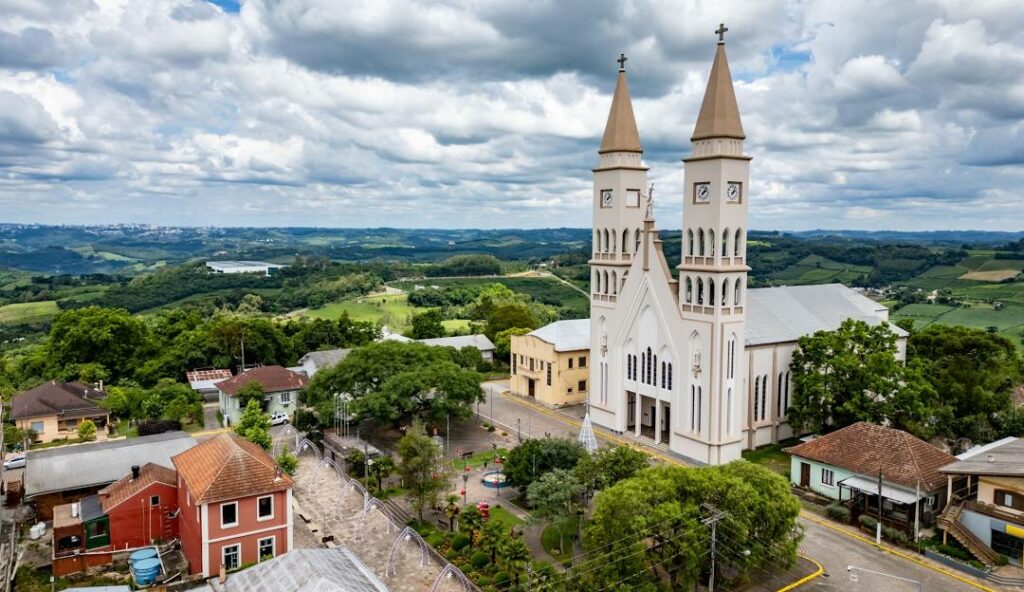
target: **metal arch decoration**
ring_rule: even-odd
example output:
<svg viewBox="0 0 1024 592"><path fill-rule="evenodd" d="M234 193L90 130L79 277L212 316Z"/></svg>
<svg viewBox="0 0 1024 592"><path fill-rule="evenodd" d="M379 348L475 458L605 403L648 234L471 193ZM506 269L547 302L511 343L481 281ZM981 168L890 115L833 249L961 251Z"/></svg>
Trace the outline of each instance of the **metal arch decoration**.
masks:
<svg viewBox="0 0 1024 592"><path fill-rule="evenodd" d="M385 577L397 576L397 572L395 560L397 551L402 541L414 541L419 547L421 552L420 567L425 567L429 561L429 552L427 544L421 536L412 527L406 526L399 534L393 543L390 550L386 567Z"/></svg>
<svg viewBox="0 0 1024 592"><path fill-rule="evenodd" d="M321 459L316 468L313 476L310 482L314 487L319 488L323 486L323 478L320 474L322 469L326 467L331 467L344 484L349 478L334 460L325 456L325 457Z"/></svg>
<svg viewBox="0 0 1024 592"><path fill-rule="evenodd" d="M311 450L316 457L318 462L321 460L320 452L316 446L316 445L306 438L304 438L299 442L297 443L296 450L296 456L300 456L306 450Z"/></svg>
<svg viewBox="0 0 1024 592"><path fill-rule="evenodd" d="M449 562L436 577L432 586L429 592L436 592L442 581L445 576L456 578L466 592L472 592L473 588L466 576L459 568Z"/></svg>
<svg viewBox="0 0 1024 592"><path fill-rule="evenodd" d="M362 536L365 529L366 520L375 509L384 517L387 523L387 532L390 533L398 528L394 521L388 513L385 504L380 500L372 496L364 505L363 509L356 517L359 527L359 535Z"/></svg>
<svg viewBox="0 0 1024 592"><path fill-rule="evenodd" d="M364 511L369 502L371 497L363 485L357 479L351 479L342 486L341 494L336 505L338 506L339 510L341 505L346 497L353 489L357 490L362 494L364 502L363 507Z"/></svg>
<svg viewBox="0 0 1024 592"><path fill-rule="evenodd" d="M279 455L282 444L284 444L287 438L292 438L294 442L293 449L297 449L302 437L301 433L288 423L285 426L273 440L272 451L273 455L275 458Z"/></svg>

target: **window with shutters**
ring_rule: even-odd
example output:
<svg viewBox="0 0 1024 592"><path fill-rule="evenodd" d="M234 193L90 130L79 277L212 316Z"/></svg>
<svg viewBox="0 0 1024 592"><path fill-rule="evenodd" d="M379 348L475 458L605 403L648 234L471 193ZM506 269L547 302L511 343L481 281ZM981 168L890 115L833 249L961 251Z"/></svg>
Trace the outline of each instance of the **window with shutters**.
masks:
<svg viewBox="0 0 1024 592"><path fill-rule="evenodd" d="M548 365L547 363L546 376L546 385L551 387L552 383L552 368L550 362Z"/></svg>

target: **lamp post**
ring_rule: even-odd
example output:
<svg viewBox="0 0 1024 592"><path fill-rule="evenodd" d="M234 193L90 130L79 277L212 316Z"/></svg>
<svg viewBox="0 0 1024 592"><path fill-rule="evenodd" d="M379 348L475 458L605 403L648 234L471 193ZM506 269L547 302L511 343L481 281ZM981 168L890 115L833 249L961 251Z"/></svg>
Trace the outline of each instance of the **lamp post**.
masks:
<svg viewBox="0 0 1024 592"><path fill-rule="evenodd" d="M923 592L923 586L922 582L915 580L881 572L871 570L851 565L848 565L847 572L851 581L856 582L858 581L857 572L862 572L898 580L917 585L919 592Z"/></svg>
<svg viewBox="0 0 1024 592"><path fill-rule="evenodd" d="M468 503L467 502L468 481L469 479L470 469L468 465L468 460L464 460L465 465L463 475L462 473L463 487L462 492L464 504Z"/></svg>
<svg viewBox="0 0 1024 592"><path fill-rule="evenodd" d="M493 442L492 443L493 458L495 469L497 469L498 465L497 444ZM500 497L500 490L501 482L497 474L497 473L501 471L496 471L495 475L496 493L496 499Z"/></svg>

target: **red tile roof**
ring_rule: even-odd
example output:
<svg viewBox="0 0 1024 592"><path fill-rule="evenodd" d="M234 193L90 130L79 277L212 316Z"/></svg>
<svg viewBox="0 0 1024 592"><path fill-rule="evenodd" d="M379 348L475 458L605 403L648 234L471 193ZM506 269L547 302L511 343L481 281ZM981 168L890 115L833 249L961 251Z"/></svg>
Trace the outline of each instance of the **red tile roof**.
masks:
<svg viewBox="0 0 1024 592"><path fill-rule="evenodd" d="M281 366L274 365L254 368L227 380L217 383L217 388L228 395L235 395L242 387L250 382L258 382L266 393L298 390L306 387L308 382L306 377Z"/></svg>
<svg viewBox="0 0 1024 592"><path fill-rule="evenodd" d="M154 483L162 483L173 487L177 486L177 475L175 470L152 463L147 463L141 467L139 477L135 480L130 474L102 489L98 493L104 514L108 513L115 507L127 500Z"/></svg>
<svg viewBox="0 0 1024 592"><path fill-rule="evenodd" d="M193 500L199 503L208 503L225 500L236 499L289 489L293 486L293 481L284 473L279 474L275 463L268 453L257 445L234 434L224 433L204 442L176 456L171 459Z"/></svg>
<svg viewBox="0 0 1024 592"><path fill-rule="evenodd" d="M931 491L945 484L947 478L937 470L956 460L954 457L903 431L864 422L859 422L807 442L783 450L789 454L827 464L860 474L872 476L877 475L881 467L884 481L914 488L919 481L923 490Z"/></svg>

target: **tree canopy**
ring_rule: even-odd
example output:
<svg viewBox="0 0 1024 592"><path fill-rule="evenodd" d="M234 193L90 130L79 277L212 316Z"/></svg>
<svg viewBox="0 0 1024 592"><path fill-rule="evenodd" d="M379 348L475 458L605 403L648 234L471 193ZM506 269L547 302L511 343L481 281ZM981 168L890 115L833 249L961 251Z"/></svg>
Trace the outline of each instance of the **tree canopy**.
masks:
<svg viewBox="0 0 1024 592"><path fill-rule="evenodd" d="M149 343L149 331L144 322L123 309L111 309L91 306L84 308L59 312L53 319L46 349L50 364L58 371L71 371L77 379L77 366L87 364L100 366L115 380L133 374L137 361Z"/></svg>
<svg viewBox="0 0 1024 592"><path fill-rule="evenodd" d="M480 386L481 377L476 371L460 367L457 362L465 359L461 352L452 348L432 347L419 343L405 343L389 340L374 343L355 349L340 364L316 374L307 391L307 403L315 407L322 421L328 421L334 409L334 395L344 393L350 398L349 411L358 419L372 417L390 423L411 415L420 415L436 420L442 419L448 414L457 418L469 417L473 404L484 399Z"/></svg>
<svg viewBox="0 0 1024 592"><path fill-rule="evenodd" d="M548 472L557 469L572 470L586 453L578 442L562 438L546 437L538 439L529 439L518 445L509 451L503 470L509 483L525 490L536 480Z"/></svg>
<svg viewBox="0 0 1024 592"><path fill-rule="evenodd" d="M444 478L443 453L441 448L426 432L422 422L415 420L398 443L397 448L400 459L398 467L410 501L420 520L423 521L423 508L435 505L441 492L446 488L448 482Z"/></svg>

